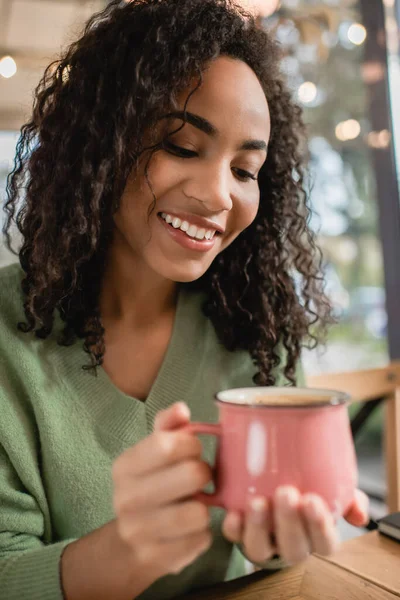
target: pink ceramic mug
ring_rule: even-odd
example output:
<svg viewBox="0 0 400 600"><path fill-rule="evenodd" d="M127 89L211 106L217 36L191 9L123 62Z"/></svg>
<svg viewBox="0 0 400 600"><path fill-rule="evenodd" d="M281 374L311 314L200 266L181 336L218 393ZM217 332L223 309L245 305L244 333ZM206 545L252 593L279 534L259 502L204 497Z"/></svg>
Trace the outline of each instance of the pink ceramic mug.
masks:
<svg viewBox="0 0 400 600"><path fill-rule="evenodd" d="M301 388L254 387L228 390L218 393L216 397L221 421L217 424L192 423L189 429L196 434L209 434L218 436L219 441L214 472L215 494L202 493L200 497L206 504L242 512L246 509L250 496L257 495L271 498L278 487L285 485L295 486L301 493L312 492L324 498L336 518L343 515L352 503L357 482L357 465L347 409L349 397L342 392Z"/></svg>

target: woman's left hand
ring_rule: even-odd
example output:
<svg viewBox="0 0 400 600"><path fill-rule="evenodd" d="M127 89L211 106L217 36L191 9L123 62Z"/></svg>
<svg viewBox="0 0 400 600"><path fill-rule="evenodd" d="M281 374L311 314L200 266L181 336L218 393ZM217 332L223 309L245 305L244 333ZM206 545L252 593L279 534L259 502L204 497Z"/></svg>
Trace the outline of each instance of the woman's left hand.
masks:
<svg viewBox="0 0 400 600"><path fill-rule="evenodd" d="M269 534L268 509L266 500L262 497L253 498L244 519L237 512L228 512L223 525L223 534L231 542L242 545L248 559L255 563L263 563L277 554L286 562L290 564L295 564L302 561L312 552L324 555L333 554L339 545L339 538L334 518L326 504L319 496L312 494L301 495L297 489L292 487L282 487L277 490L273 501L274 519L274 542ZM368 523L368 498L363 492L357 490L351 507L345 516L346 520L353 525L360 527Z"/></svg>

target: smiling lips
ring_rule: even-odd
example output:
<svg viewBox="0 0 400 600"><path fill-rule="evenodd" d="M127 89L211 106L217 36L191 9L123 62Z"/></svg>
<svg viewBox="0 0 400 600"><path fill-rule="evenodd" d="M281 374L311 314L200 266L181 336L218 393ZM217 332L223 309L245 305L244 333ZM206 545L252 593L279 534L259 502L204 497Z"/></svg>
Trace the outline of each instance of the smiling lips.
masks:
<svg viewBox="0 0 400 600"><path fill-rule="evenodd" d="M216 230L202 228L190 223L187 221L171 215L167 213L161 213L161 217L166 223L170 225L175 229L179 229L187 235L190 238L194 240L200 241L204 240L213 240Z"/></svg>

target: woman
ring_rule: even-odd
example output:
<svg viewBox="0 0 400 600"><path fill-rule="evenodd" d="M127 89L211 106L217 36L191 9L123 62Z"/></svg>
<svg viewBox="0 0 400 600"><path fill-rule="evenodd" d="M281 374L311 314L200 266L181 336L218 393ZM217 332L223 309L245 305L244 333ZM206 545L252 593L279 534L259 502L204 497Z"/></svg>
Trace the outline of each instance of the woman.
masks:
<svg viewBox="0 0 400 600"><path fill-rule="evenodd" d="M22 237L18 264L1 271L0 556L0 596L9 599L92 599L171 598L243 573L243 558L237 543L252 561L263 566L277 551L286 561L297 562L313 550L329 554L337 544L334 521L321 499L285 487L274 498L276 541L269 538L266 500L256 497L245 516L207 508L193 498L211 479L212 441L201 443L183 429L190 419L215 421L214 392L228 387L283 383L296 384L301 345L314 325L329 320L329 305L324 296L313 237L307 227L309 214L304 193L300 150L301 119L280 76L276 46L241 9L225 0L140 0L124 4L116 0L89 22L83 35L45 75L37 90L32 120L23 127L14 170L9 180L6 235L15 219ZM347 520L360 525L366 520L365 499L357 495Z"/></svg>

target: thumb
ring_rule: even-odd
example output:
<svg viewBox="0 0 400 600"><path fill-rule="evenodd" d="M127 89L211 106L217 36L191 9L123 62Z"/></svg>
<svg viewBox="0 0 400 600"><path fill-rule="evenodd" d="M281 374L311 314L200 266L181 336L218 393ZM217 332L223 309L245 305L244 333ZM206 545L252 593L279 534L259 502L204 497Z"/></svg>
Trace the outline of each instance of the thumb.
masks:
<svg viewBox="0 0 400 600"><path fill-rule="evenodd" d="M190 411L187 405L182 402L177 402L167 409L159 412L156 416L154 424L154 431L171 431L182 427L188 424L190 420Z"/></svg>
<svg viewBox="0 0 400 600"><path fill-rule="evenodd" d="M368 510L369 504L368 496L360 490L356 490L355 495L353 502L344 518L351 524L357 527L361 527L366 525L369 520Z"/></svg>

